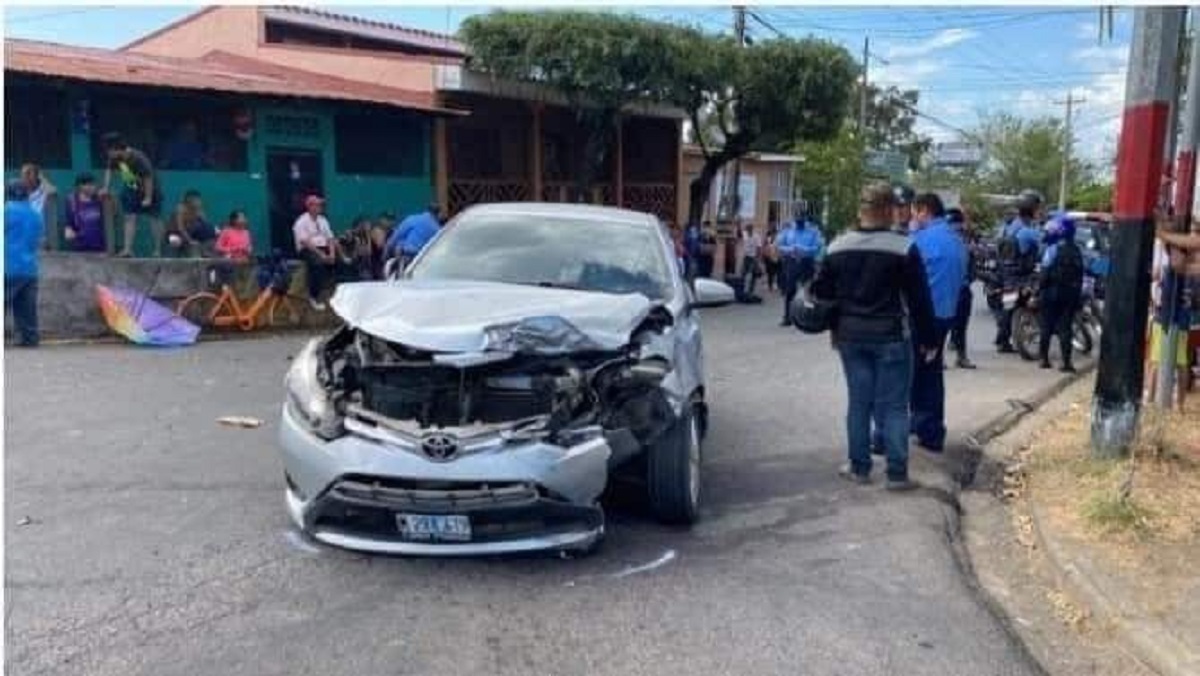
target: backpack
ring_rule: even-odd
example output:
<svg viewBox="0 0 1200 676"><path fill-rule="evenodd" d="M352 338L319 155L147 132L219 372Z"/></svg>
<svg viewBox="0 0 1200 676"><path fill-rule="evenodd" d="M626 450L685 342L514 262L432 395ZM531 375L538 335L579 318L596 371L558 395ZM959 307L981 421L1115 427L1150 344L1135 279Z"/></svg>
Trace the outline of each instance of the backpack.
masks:
<svg viewBox="0 0 1200 676"><path fill-rule="evenodd" d="M1053 263L1047 271L1046 280L1046 287L1060 300L1068 300L1079 297L1082 292L1082 287L1085 267L1081 251L1073 241L1066 240L1058 245Z"/></svg>

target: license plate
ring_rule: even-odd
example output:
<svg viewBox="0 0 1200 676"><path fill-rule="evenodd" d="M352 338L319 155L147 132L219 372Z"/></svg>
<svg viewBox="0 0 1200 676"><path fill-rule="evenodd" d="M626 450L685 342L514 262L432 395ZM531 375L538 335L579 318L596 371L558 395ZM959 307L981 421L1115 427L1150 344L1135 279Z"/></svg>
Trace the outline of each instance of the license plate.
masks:
<svg viewBox="0 0 1200 676"><path fill-rule="evenodd" d="M452 541L459 542L471 540L471 527L469 517L462 515L429 515L397 514L396 519L398 528L402 536L409 540L432 541Z"/></svg>

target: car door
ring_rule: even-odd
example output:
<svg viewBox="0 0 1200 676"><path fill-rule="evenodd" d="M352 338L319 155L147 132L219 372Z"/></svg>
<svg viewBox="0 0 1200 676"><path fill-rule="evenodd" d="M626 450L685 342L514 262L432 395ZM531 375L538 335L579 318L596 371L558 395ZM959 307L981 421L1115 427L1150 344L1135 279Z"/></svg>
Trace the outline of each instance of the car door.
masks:
<svg viewBox="0 0 1200 676"><path fill-rule="evenodd" d="M675 375L678 379L679 391L687 397L703 385L703 345L698 313L692 306L694 295L691 287L686 282L677 265L670 265L674 292L668 308L674 318L672 336L675 370ZM674 259L674 249L673 242L664 227L660 227L660 233L662 254L669 262Z"/></svg>

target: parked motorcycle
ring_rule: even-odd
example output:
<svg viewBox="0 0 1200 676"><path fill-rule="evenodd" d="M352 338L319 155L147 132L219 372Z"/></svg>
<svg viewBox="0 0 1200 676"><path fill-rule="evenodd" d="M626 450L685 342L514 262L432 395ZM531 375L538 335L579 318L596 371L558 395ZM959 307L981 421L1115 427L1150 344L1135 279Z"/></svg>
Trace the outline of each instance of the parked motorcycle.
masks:
<svg viewBox="0 0 1200 676"><path fill-rule="evenodd" d="M1004 293L1005 309L1013 309L1013 341L1023 360L1032 361L1040 359L1040 321L1038 303L1038 285L1035 277L1015 291ZM1095 295L1095 278L1085 275L1081 306L1072 321L1072 347L1078 355L1091 355L1100 336L1102 317L1100 304Z"/></svg>

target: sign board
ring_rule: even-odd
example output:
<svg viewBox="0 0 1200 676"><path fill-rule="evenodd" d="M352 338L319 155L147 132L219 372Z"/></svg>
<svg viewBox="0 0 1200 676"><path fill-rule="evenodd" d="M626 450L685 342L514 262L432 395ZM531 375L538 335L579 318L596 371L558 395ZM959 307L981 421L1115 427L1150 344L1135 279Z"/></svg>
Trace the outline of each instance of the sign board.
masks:
<svg viewBox="0 0 1200 676"><path fill-rule="evenodd" d="M941 166L972 166L981 163L983 159L983 148L980 144L961 142L937 143L933 148L932 154L934 163Z"/></svg>
<svg viewBox="0 0 1200 676"><path fill-rule="evenodd" d="M865 163L867 174L876 177L885 178L892 181L901 181L906 178L908 167L908 157L905 153L887 150L868 150L866 154Z"/></svg>

